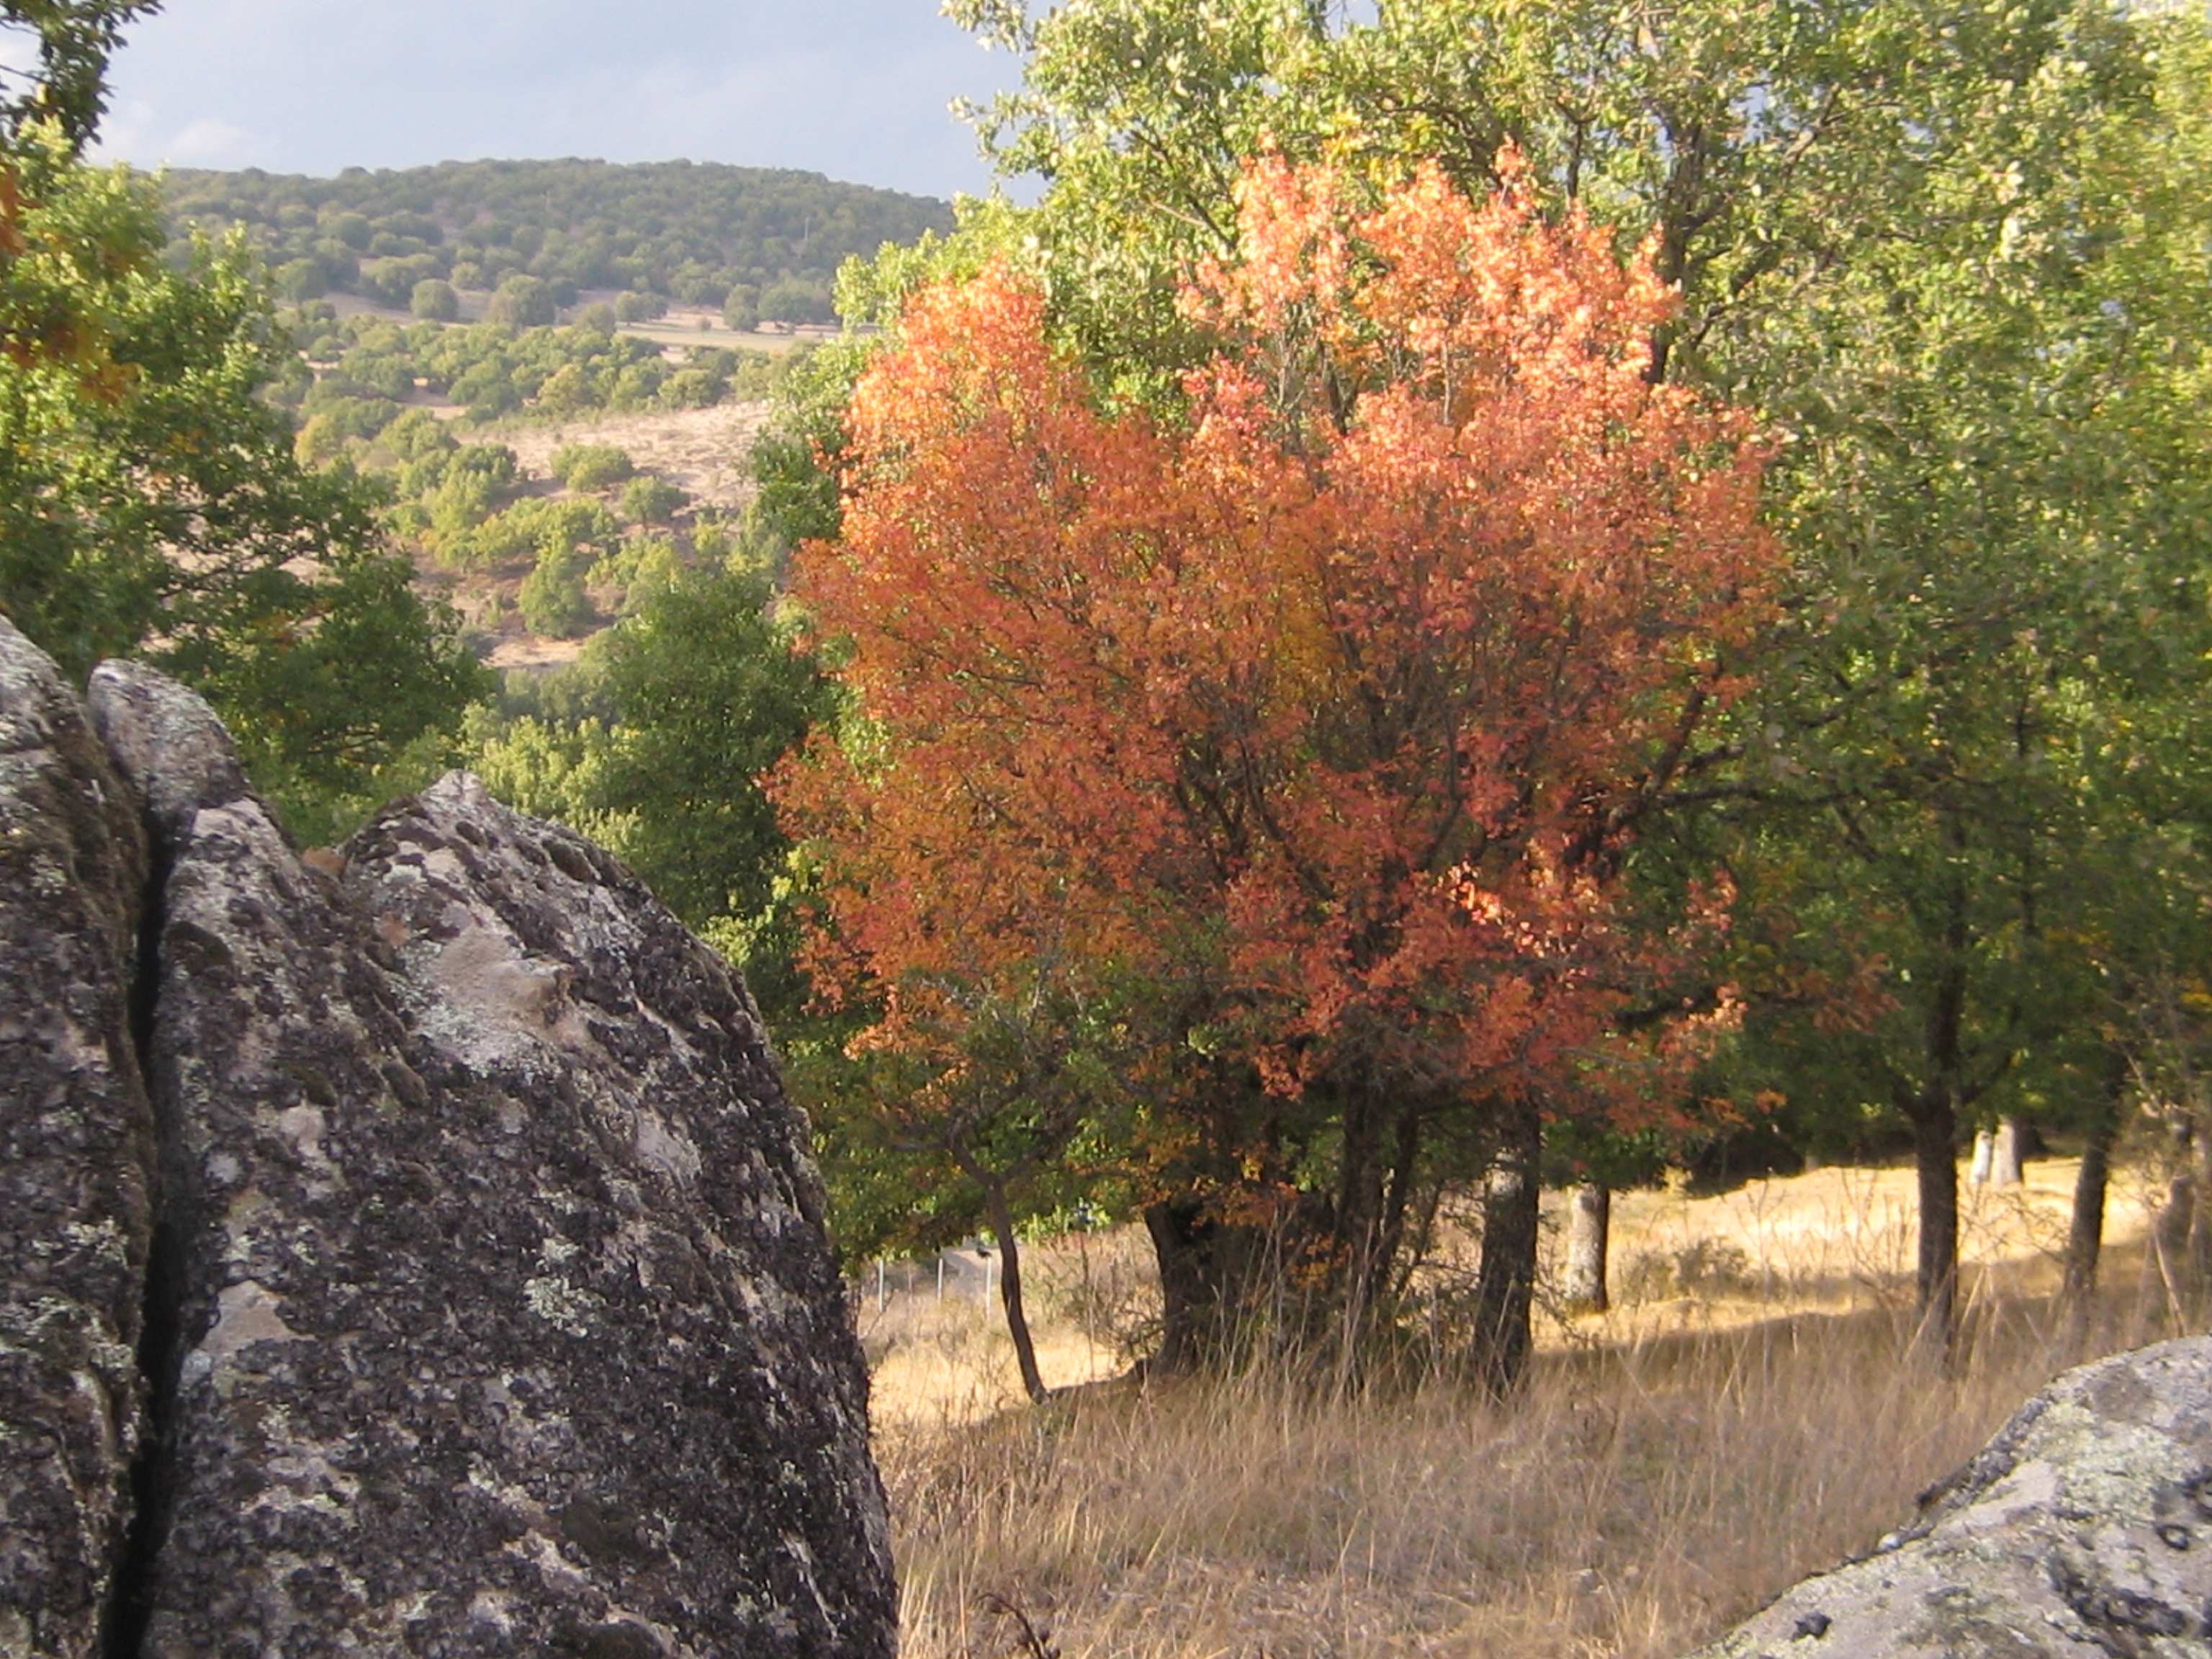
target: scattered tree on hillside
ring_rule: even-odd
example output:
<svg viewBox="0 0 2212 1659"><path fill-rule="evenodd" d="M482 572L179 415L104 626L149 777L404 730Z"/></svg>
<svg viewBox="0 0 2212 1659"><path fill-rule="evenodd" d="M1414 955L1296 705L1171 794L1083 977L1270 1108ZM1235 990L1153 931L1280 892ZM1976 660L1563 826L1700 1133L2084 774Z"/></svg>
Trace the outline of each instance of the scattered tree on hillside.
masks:
<svg viewBox="0 0 2212 1659"><path fill-rule="evenodd" d="M459 296L451 283L435 279L428 279L416 283L411 293L410 309L413 315L424 320L447 322L456 320L459 315Z"/></svg>
<svg viewBox="0 0 2212 1659"><path fill-rule="evenodd" d="M553 325L558 312L555 295L549 286L533 276L519 276L507 278L492 295L485 307L485 321L496 325L517 329Z"/></svg>

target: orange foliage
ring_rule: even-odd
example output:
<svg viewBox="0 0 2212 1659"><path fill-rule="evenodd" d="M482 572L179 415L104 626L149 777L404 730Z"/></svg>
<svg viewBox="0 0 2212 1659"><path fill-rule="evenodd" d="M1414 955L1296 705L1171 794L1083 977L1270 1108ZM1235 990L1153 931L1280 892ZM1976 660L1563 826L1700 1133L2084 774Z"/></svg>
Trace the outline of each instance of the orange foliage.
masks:
<svg viewBox="0 0 2212 1659"><path fill-rule="evenodd" d="M1776 551L1754 516L1761 454L1741 417L1647 379L1649 342L1674 302L1644 258L1620 264L1601 228L1538 214L1507 160L1508 187L1473 202L1430 167L1362 214L1337 176L1264 158L1242 180L1240 257L1194 273L1181 302L1218 345L1187 382L1183 420L1098 409L1080 367L1050 344L1042 295L1006 268L921 295L854 395L842 541L803 550L795 588L821 635L850 641L847 678L874 736L857 756L822 743L778 784L788 820L820 853L834 929L817 938L812 968L825 988L884 1000L875 1040L897 1044L957 1021L957 988L1012 987L1110 963L1168 977L1204 963L1217 1004L1246 1011L1237 1041L1281 1093L1349 1065L1476 1099L1605 1090L1621 1002L1662 975L1686 940L1632 926L1619 905L1620 855L1699 726L1741 688L1724 667L1764 620ZM1723 926L1728 894L1716 888L1690 926Z"/></svg>

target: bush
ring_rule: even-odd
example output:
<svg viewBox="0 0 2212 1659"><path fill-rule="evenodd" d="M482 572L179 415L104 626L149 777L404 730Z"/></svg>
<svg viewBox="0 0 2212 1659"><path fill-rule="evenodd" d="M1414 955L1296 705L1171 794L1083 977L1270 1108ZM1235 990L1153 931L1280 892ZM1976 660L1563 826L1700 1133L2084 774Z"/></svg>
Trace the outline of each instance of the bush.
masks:
<svg viewBox="0 0 2212 1659"><path fill-rule="evenodd" d="M568 489L585 492L604 489L631 478L635 470L628 453L611 445L569 445L555 451L549 463L552 473Z"/></svg>
<svg viewBox="0 0 2212 1659"><path fill-rule="evenodd" d="M659 398L664 406L673 409L704 408L712 406L720 401L727 384L704 369L686 367L668 378L660 389Z"/></svg>
<svg viewBox="0 0 2212 1659"><path fill-rule="evenodd" d="M546 283L532 276L520 276L509 278L492 295L485 313L487 322L514 328L549 325L556 320L557 309L553 291Z"/></svg>
<svg viewBox="0 0 2212 1659"><path fill-rule="evenodd" d="M658 296L637 292L626 292L617 298L614 309L617 322L626 324L639 323L662 316L666 311L666 302Z"/></svg>
<svg viewBox="0 0 2212 1659"><path fill-rule="evenodd" d="M677 510L689 500L684 491L672 483L653 475L641 475L631 479L623 491L621 501L623 514L633 521L645 526L666 524Z"/></svg>
<svg viewBox="0 0 2212 1659"><path fill-rule="evenodd" d="M288 303L297 304L319 297L327 291L327 276L320 262L311 258L287 261L272 271L272 283L277 296Z"/></svg>
<svg viewBox="0 0 2212 1659"><path fill-rule="evenodd" d="M416 283L411 295L410 307L413 315L422 319L446 322L456 320L460 313L458 294L451 283L439 279L429 279Z"/></svg>
<svg viewBox="0 0 2212 1659"><path fill-rule="evenodd" d="M552 637L571 638L590 621L592 613L573 554L549 548L520 586L518 596L519 610L526 626L534 633Z"/></svg>
<svg viewBox="0 0 2212 1659"><path fill-rule="evenodd" d="M431 455L449 453L459 447L457 441L437 417L426 410L419 408L406 410L385 428L380 439L403 463L415 461Z"/></svg>
<svg viewBox="0 0 2212 1659"><path fill-rule="evenodd" d="M596 393L590 375L573 362L558 368L540 385L535 399L536 406L544 413L557 419L577 414L593 405Z"/></svg>

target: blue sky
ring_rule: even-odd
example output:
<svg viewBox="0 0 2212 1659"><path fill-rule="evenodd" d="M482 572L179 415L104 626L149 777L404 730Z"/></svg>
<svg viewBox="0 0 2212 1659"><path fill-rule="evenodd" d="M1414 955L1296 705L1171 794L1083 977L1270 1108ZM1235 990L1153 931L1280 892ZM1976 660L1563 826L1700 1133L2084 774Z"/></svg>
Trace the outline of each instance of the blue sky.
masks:
<svg viewBox="0 0 2212 1659"><path fill-rule="evenodd" d="M130 162L329 173L346 166L404 167L451 159L579 156L629 161L678 158L810 169L843 179L941 197L988 187L972 133L947 112L956 94L979 98L1018 78L1014 61L982 47L936 13L938 0L167 0L164 12L137 24L114 63L102 153Z"/></svg>

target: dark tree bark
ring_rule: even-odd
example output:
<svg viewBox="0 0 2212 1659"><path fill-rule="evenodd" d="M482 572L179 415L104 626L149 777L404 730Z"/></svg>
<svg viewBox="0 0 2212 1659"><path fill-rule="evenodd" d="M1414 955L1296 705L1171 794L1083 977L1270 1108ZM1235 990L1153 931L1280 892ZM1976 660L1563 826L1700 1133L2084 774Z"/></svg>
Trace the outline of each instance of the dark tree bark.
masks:
<svg viewBox="0 0 2212 1659"><path fill-rule="evenodd" d="M1504 1121L1505 1136L1486 1182L1472 1358L1475 1375L1493 1398L1503 1399L1514 1393L1525 1373L1532 1346L1531 1319L1538 1254L1541 1130L1540 1112L1530 1104L1514 1108Z"/></svg>
<svg viewBox="0 0 2212 1659"><path fill-rule="evenodd" d="M1200 1354L1206 1349L1217 1301L1209 1267L1212 1224L1202 1214L1194 1200L1174 1198L1147 1206L1143 1215L1154 1249L1162 1297L1163 1319L1161 1339L1150 1363L1153 1370L1176 1375L1196 1369Z"/></svg>
<svg viewBox="0 0 2212 1659"><path fill-rule="evenodd" d="M1993 1139L1993 1155L1990 1178L1992 1184L2001 1187L2018 1187L2023 1184L2026 1149L2032 1131L2018 1116L2008 1115L2000 1118Z"/></svg>
<svg viewBox="0 0 2212 1659"><path fill-rule="evenodd" d="M1604 1183L1591 1182L1577 1186L1572 1195L1563 1293L1568 1306L1601 1313L1609 1309L1608 1261L1611 1191Z"/></svg>
<svg viewBox="0 0 2212 1659"><path fill-rule="evenodd" d="M1958 1231L1957 1132L1955 1115L1947 1093L1932 1099L1923 1093L1912 1116L1918 1195L1918 1240L1916 1282L1921 1343L1948 1358L1955 1335Z"/></svg>
<svg viewBox="0 0 2212 1659"><path fill-rule="evenodd" d="M1357 1083L1344 1091L1340 1120L1342 1139L1334 1225L1342 1267L1340 1334L1356 1352L1365 1341L1386 1279L1385 1230L1386 1176L1382 1148L1385 1115L1372 1087Z"/></svg>
<svg viewBox="0 0 2212 1659"><path fill-rule="evenodd" d="M1024 1306L1020 1270L1019 1246L1014 1215L1004 1181L987 1178L982 1182L988 1220L999 1243L1001 1260L1000 1298L1025 1391L1033 1402L1043 1402L1048 1392L1042 1380Z"/></svg>
<svg viewBox="0 0 2212 1659"><path fill-rule="evenodd" d="M2094 1292L2101 1250L2112 1150L2117 1135L2128 1074L2124 1058L2114 1051L2108 1062L2107 1085L2094 1103L2072 1203L2062 1294L2078 1327L2085 1321L2087 1305Z"/></svg>
<svg viewBox="0 0 2212 1659"><path fill-rule="evenodd" d="M1279 1341L1293 1313L1283 1294L1280 1263L1312 1239L1312 1218L1304 1214L1289 1217L1274 1232L1256 1224L1226 1221L1202 1197L1183 1194L1148 1206L1144 1217L1154 1248L1164 1304L1161 1343L1150 1362L1152 1369L1168 1374L1227 1369L1250 1355L1262 1337Z"/></svg>
<svg viewBox="0 0 2212 1659"><path fill-rule="evenodd" d="M1959 1218L1957 1152L1960 1111L1972 1108L2008 1070L2014 1050L2002 1042L1975 1058L1968 1046L1968 962L1972 937L1964 867L1967 848L1964 821L1954 814L1947 823L1947 837L1954 854L1954 866L1944 898L1943 956L1929 982L1917 1083L1893 1075L1893 1098L1913 1132L1919 1206L1916 1288L1920 1322L1917 1346L1937 1353L1948 1365L1956 1338Z"/></svg>

